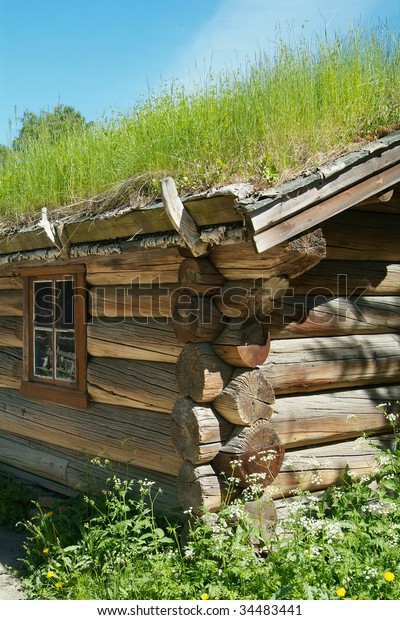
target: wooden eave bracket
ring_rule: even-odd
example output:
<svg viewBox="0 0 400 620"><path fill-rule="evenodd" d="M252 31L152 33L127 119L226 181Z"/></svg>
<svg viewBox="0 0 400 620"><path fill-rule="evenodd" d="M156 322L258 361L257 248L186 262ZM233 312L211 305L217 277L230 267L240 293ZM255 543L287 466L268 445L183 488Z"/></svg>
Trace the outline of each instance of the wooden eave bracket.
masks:
<svg viewBox="0 0 400 620"><path fill-rule="evenodd" d="M194 257L202 256L208 253L209 249L209 245L201 240L199 231L194 221L189 213L185 208L177 192L176 186L172 177L166 177L160 181L162 201L167 215L171 222L174 228L180 235L185 242Z"/></svg>
<svg viewBox="0 0 400 620"><path fill-rule="evenodd" d="M41 210L41 218L38 224L44 231L49 241L59 250L61 259L65 259L69 258L69 252L70 246L69 239L64 228L64 224L60 224L56 226L49 221L47 214L47 208L43 207Z"/></svg>

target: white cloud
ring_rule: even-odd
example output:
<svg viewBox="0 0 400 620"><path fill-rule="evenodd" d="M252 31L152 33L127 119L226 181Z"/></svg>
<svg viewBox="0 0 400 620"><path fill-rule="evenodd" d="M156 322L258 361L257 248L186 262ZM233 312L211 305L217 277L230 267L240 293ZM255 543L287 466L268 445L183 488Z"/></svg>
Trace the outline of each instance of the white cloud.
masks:
<svg viewBox="0 0 400 620"><path fill-rule="evenodd" d="M277 34L278 23L284 37L289 31L296 32L302 31L307 34L323 33L325 26L330 30L340 31L351 25L357 19L362 18L367 24L374 18L395 15L399 18L399 8L396 0L334 0L273 0L221 0L219 7L214 15L199 32L180 60L180 67L193 67L195 62L202 69L211 68L216 71L225 66L234 66L248 58L253 58L255 53L261 48L272 51Z"/></svg>

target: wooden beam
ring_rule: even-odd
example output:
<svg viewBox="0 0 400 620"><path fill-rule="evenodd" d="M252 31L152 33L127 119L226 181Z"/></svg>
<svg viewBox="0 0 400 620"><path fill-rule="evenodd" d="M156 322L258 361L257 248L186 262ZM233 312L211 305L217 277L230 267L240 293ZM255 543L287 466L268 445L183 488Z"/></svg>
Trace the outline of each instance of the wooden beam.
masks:
<svg viewBox="0 0 400 620"><path fill-rule="evenodd" d="M390 295L395 296L400 295L400 263L390 263L382 261L336 261L326 260L290 283L294 295L322 295L329 298L336 296L357 297L361 295Z"/></svg>
<svg viewBox="0 0 400 620"><path fill-rule="evenodd" d="M98 357L107 357L131 360L165 362L175 363L183 347L177 340L171 322L160 322L154 319L130 319L106 318L92 319L87 328L87 341L89 354ZM0 318L0 339L2 331L2 322Z"/></svg>
<svg viewBox="0 0 400 620"><path fill-rule="evenodd" d="M321 202L303 210L297 208L287 211L283 202L282 214L283 220L279 217L277 223L271 224L271 217L268 210L263 223L259 224L253 238L257 252L263 252L315 226L341 212L357 204L361 201L389 187L397 182L400 176L400 163L389 168Z"/></svg>
<svg viewBox="0 0 400 620"><path fill-rule="evenodd" d="M0 389L0 432L5 431L24 438L41 441L45 438L46 442L55 446L106 458L123 463L127 463L145 469L176 476L182 461L173 448L170 430L170 417L164 413L115 405L93 404L85 411L62 405L34 401L21 395L19 390Z"/></svg>
<svg viewBox="0 0 400 620"><path fill-rule="evenodd" d="M184 206L178 195L175 183L172 177L165 177L160 183L162 200L167 214L174 228L182 237L194 256L200 256L206 254L209 248L207 243L201 241L199 232L196 225L189 213Z"/></svg>
<svg viewBox="0 0 400 620"><path fill-rule="evenodd" d="M171 413L173 407L179 394L175 378L175 365L161 362L141 362L109 358L90 358L88 365L87 378L89 395L94 402L107 404L111 407L116 405Z"/></svg>
<svg viewBox="0 0 400 620"><path fill-rule="evenodd" d="M323 295L316 295L287 297L282 299L282 308L270 315L269 331L273 339L297 338L337 336L355 334L370 334L400 332L400 296L394 296L336 297L332 299Z"/></svg>
<svg viewBox="0 0 400 620"><path fill-rule="evenodd" d="M376 434L382 432L389 432L391 427L383 412L378 406L386 402L395 402L400 400L400 385L382 385L354 389L288 396L279 396L276 400L271 421L272 426L278 433L287 449L302 446L308 446L341 441L366 434Z"/></svg>
<svg viewBox="0 0 400 620"><path fill-rule="evenodd" d="M337 172L333 178L324 182L322 178L314 181L309 189L307 189L301 194L283 201L281 197L274 201L268 199L254 204L248 209L250 222L255 234L268 227L274 226L286 218L291 217L305 210L318 202L320 203L348 189L370 177L377 176L390 167L400 156L400 146L397 146L369 159L342 172ZM397 176L390 185L385 187L378 185L369 195L361 195L356 204L376 194L380 194L399 180Z"/></svg>
<svg viewBox="0 0 400 620"><path fill-rule="evenodd" d="M271 384L276 394L283 394L320 391L353 386L373 385L396 382L400 374L400 334L378 334L374 335L354 335L329 338L323 337L272 341L269 355L265 363L260 367L260 371Z"/></svg>
<svg viewBox="0 0 400 620"><path fill-rule="evenodd" d="M344 475L347 467L352 475L358 477L370 474L377 464L376 457L382 453L379 447L390 449L393 445L393 434L371 438L371 443L358 439L321 446L302 449L291 450L287 452L281 469L273 483L269 488L269 494L274 499L290 495L294 489L312 491L320 490L332 485L341 484Z"/></svg>

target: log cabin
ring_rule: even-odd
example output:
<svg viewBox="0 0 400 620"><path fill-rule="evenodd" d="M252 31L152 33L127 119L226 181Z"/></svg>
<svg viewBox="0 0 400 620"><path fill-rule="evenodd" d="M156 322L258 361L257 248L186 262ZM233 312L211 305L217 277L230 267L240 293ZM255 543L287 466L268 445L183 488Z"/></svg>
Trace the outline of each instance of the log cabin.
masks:
<svg viewBox="0 0 400 620"><path fill-rule="evenodd" d="M379 445L390 445L390 426L378 404L400 400L400 132L394 132L264 192L246 184L231 185L180 198L172 178L161 181L161 200L144 206L120 204L111 209L74 215L43 212L37 223L4 232L0 241L0 469L66 494L104 481L105 473L92 463L93 457L105 457L121 476L153 480L162 491L158 502L163 511L218 511L226 493L226 478L235 477L239 494L255 481L275 501L299 489L314 491L338 483L347 465L356 476L371 471ZM368 434L373 442L360 450L359 437Z"/></svg>

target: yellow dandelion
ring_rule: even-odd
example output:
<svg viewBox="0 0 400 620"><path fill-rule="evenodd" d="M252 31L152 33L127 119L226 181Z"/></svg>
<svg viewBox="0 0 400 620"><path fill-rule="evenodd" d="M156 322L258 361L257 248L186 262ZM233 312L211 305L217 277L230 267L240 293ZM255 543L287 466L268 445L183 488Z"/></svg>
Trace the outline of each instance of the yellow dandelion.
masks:
<svg viewBox="0 0 400 620"><path fill-rule="evenodd" d="M343 587L339 587L336 591L336 595L341 598L345 597L346 591Z"/></svg>
<svg viewBox="0 0 400 620"><path fill-rule="evenodd" d="M51 578L54 576L54 572L50 570L46 573L46 577L50 579Z"/></svg>
<svg viewBox="0 0 400 620"><path fill-rule="evenodd" d="M49 552L49 549L50 548L46 547L41 551L45 554Z"/></svg>
<svg viewBox="0 0 400 620"><path fill-rule="evenodd" d="M51 511L47 512L46 512L44 516L48 518L52 516L53 514L53 512Z"/></svg>
<svg viewBox="0 0 400 620"><path fill-rule="evenodd" d="M203 600L207 600L209 599L209 595L206 593L202 593L200 596L201 599Z"/></svg>
<svg viewBox="0 0 400 620"><path fill-rule="evenodd" d="M384 575L383 576L384 580L388 583L392 583L394 581L395 577L394 573L390 571L385 571Z"/></svg>
<svg viewBox="0 0 400 620"><path fill-rule="evenodd" d="M61 584L63 583L59 581L54 584L56 588L61 588L63 584Z"/></svg>

